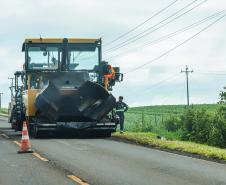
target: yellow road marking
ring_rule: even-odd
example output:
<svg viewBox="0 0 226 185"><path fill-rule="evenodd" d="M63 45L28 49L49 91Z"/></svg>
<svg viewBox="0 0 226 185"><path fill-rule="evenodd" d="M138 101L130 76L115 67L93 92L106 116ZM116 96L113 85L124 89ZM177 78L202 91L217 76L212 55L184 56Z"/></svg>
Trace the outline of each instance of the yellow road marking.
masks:
<svg viewBox="0 0 226 185"><path fill-rule="evenodd" d="M35 152L31 154L35 155L34 156L45 162L48 162L49 160L43 157L39 154Z"/></svg>
<svg viewBox="0 0 226 185"><path fill-rule="evenodd" d="M3 136L5 138L9 139L10 137L5 134L1 134L1 136Z"/></svg>
<svg viewBox="0 0 226 185"><path fill-rule="evenodd" d="M35 152L31 154L35 155L34 156L41 160L45 162L48 162L49 160L43 157L39 154ZM21 145L21 143L17 141L12 141L20 147Z"/></svg>
<svg viewBox="0 0 226 185"><path fill-rule="evenodd" d="M12 141L20 147L21 145L21 143L17 141Z"/></svg>
<svg viewBox="0 0 226 185"><path fill-rule="evenodd" d="M77 183L81 185L91 185L85 182L79 178L73 175L67 175L68 178ZM35 152L31 154L35 155L34 156L45 162L48 162L49 160L43 157L39 154ZM13 141L14 143L20 147L21 145L21 143L17 141Z"/></svg>
<svg viewBox="0 0 226 185"><path fill-rule="evenodd" d="M90 185L79 178L73 175L67 175L68 178L77 183L81 185Z"/></svg>

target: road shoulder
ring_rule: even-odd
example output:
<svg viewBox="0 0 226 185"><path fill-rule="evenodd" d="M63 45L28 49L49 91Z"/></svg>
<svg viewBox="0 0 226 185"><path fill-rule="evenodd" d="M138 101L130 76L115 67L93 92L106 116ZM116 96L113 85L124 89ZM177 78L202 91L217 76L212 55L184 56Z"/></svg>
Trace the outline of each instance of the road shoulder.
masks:
<svg viewBox="0 0 226 185"><path fill-rule="evenodd" d="M189 142L177 141L160 140L155 138L151 135L150 136L146 135L143 133L135 133L127 132L123 134L116 133L113 135L111 139L132 144L140 145L146 147L177 154L200 159L211 161L219 163L226 164L226 150L214 147Z"/></svg>

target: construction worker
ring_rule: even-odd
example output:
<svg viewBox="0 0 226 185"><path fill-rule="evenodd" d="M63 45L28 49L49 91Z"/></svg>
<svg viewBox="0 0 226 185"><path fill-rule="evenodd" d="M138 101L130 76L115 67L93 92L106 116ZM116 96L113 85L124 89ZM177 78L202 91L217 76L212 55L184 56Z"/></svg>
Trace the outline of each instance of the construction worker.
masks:
<svg viewBox="0 0 226 185"><path fill-rule="evenodd" d="M115 80L115 72L114 68L110 65L106 65L105 68L105 72L106 74L104 76L104 85L106 90L111 90L112 88L111 89L112 81L114 84Z"/></svg>
<svg viewBox="0 0 226 185"><path fill-rule="evenodd" d="M123 133L124 131L124 111L125 113L128 109L128 105L127 104L123 102L123 97L121 96L119 96L119 99L116 103L116 113L119 117L120 129L120 133Z"/></svg>

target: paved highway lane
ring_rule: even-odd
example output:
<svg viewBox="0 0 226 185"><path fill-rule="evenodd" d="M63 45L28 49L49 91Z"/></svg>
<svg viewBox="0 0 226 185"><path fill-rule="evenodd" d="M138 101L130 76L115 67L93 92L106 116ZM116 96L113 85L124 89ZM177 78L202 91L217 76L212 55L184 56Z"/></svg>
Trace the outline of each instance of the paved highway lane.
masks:
<svg viewBox="0 0 226 185"><path fill-rule="evenodd" d="M99 139L60 139L54 139L48 140L34 140L33 143L36 148L62 166L68 168L76 174L84 178L92 184L101 185L113 185L117 184L130 185L151 185L149 184L158 185L192 185L196 184L203 185L213 184L220 185L226 184L226 165L191 158L138 146L109 140Z"/></svg>
<svg viewBox="0 0 226 185"><path fill-rule="evenodd" d="M10 141L0 137L0 185L57 185L55 184L64 185L74 185L75 183L68 179L64 173L53 168L44 162L40 161L31 154L17 154L18 147Z"/></svg>
<svg viewBox="0 0 226 185"><path fill-rule="evenodd" d="M108 139L53 139L32 139L32 143L34 147L39 153L43 154L56 165L56 168L63 168L84 179L92 185L226 185L226 165L192 158L156 150L144 147L115 141Z"/></svg>

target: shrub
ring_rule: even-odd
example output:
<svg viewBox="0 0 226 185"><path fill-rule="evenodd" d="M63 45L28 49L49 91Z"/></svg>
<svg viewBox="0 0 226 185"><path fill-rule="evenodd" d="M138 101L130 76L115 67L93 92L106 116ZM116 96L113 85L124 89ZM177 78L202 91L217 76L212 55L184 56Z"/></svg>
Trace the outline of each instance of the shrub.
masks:
<svg viewBox="0 0 226 185"><path fill-rule="evenodd" d="M208 144L215 146L224 147L226 147L226 107L221 107L215 114L214 116L209 135Z"/></svg>
<svg viewBox="0 0 226 185"><path fill-rule="evenodd" d="M180 128L181 126L181 139L184 140L190 140L190 136L193 130L194 121L195 117L195 113L194 109L186 109L182 116L181 117Z"/></svg>
<svg viewBox="0 0 226 185"><path fill-rule="evenodd" d="M209 134L211 127L212 117L207 111L203 109L204 110L187 109L183 115L182 114L181 121L182 137L183 140L188 140L197 142L201 143L205 143L207 142L209 138Z"/></svg>
<svg viewBox="0 0 226 185"><path fill-rule="evenodd" d="M193 127L193 130L191 134L190 139L191 141L195 141L201 143L206 143L208 141L209 137L209 133L211 128L212 117L206 110L202 110L200 111L196 111Z"/></svg>
<svg viewBox="0 0 226 185"><path fill-rule="evenodd" d="M174 116L169 118L164 122L165 129L169 132L175 132L179 129L180 125L180 119L177 117Z"/></svg>

